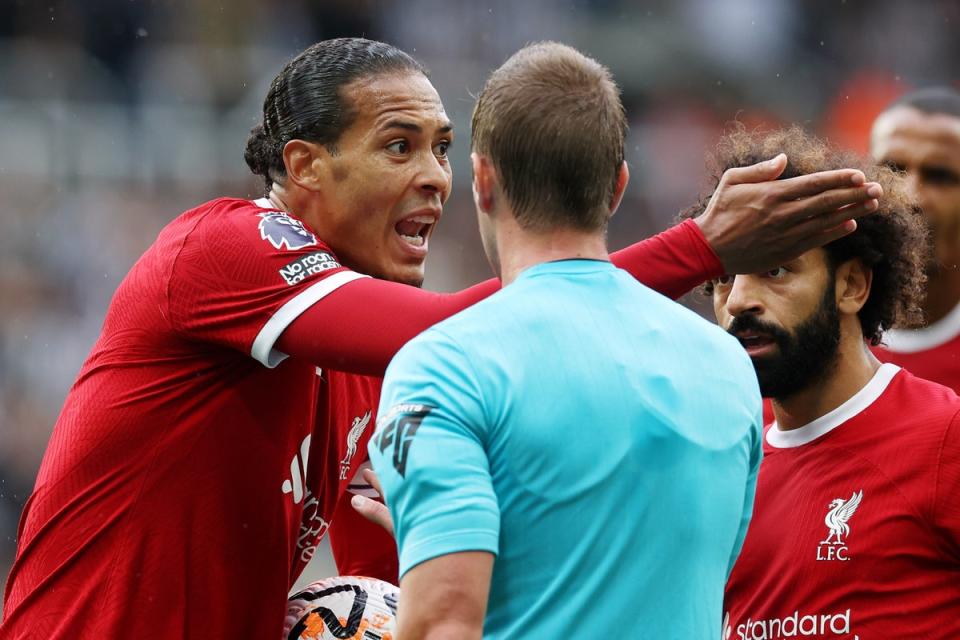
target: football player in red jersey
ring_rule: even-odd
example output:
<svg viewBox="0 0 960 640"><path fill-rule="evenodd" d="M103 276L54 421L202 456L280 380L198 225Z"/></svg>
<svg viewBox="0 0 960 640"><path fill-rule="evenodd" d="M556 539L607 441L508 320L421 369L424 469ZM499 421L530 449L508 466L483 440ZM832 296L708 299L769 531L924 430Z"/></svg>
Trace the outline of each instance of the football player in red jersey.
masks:
<svg viewBox="0 0 960 640"><path fill-rule="evenodd" d="M318 42L289 63L274 80L264 103L264 118L248 142L246 158L252 170L265 178L269 193L258 201L222 197L189 210L169 223L116 290L99 337L66 399L21 521L17 558L7 582L2 634L7 638L116 638L276 637L282 627L286 593L329 528L340 571L397 579L394 542L353 512L344 496L361 463L376 414L381 374L397 349L420 331L498 289L494 281L449 296L418 290L428 243L451 187L447 156L453 133L438 96L418 63L395 47L358 38ZM770 183L784 167L783 157L728 174L711 208L698 223L688 222L613 256L613 260L655 289L672 296L726 270L755 269L848 233L855 224L846 221L876 209L878 188L853 169ZM755 215L765 202L769 216ZM751 243L765 249L743 252Z"/></svg>
<svg viewBox="0 0 960 640"><path fill-rule="evenodd" d="M871 136L871 151L877 160L905 173L920 207L931 224L934 255L927 268L929 280L923 307L926 325L914 330L892 330L884 334L883 345L874 351L880 360L901 365L916 375L949 386L960 394L960 91L944 87L920 90L906 95L892 104L876 119Z"/></svg>
<svg viewBox="0 0 960 640"><path fill-rule="evenodd" d="M923 222L914 211L905 183L886 167L865 170L884 185L885 196L878 213L862 221L855 233L764 272L716 278L708 284L719 324L739 339L754 363L763 395L772 397L776 421L764 431L764 459L759 472L753 518L726 590L725 639L832 638L908 638L949 639L960 637L960 502L960 398L947 387L919 378L893 364L880 364L866 344L877 344L883 328L919 321L927 244ZM791 160L784 175L799 175L854 162L795 128L767 135L735 131L722 140L717 159L720 168L748 165L756 155L785 151Z"/></svg>

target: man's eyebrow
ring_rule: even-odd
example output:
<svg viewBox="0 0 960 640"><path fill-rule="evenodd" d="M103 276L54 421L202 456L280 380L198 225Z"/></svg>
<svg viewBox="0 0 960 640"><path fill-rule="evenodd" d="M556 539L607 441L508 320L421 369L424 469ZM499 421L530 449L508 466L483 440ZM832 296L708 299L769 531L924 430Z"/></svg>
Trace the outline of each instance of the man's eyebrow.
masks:
<svg viewBox="0 0 960 640"><path fill-rule="evenodd" d="M380 127L382 130L397 129L401 129L418 133L422 133L424 128L420 125L414 122L398 119L389 119ZM452 123L448 121L436 131L442 134L451 132L453 129Z"/></svg>

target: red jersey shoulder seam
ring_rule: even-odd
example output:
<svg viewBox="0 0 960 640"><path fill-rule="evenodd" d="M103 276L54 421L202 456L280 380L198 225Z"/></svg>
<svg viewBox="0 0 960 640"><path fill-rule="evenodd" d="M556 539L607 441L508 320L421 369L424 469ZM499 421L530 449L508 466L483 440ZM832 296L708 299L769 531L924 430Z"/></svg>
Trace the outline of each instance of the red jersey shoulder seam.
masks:
<svg viewBox="0 0 960 640"><path fill-rule="evenodd" d="M179 333L180 329L174 319L170 307L170 291L174 272L181 255L188 241L197 230L200 225L212 212L213 208L208 201L207 211L201 214L195 222L192 227L183 237L172 261L168 272L166 275L166 281L164 289L164 302L166 306L165 313L161 313L171 330ZM228 199L221 197L220 201Z"/></svg>

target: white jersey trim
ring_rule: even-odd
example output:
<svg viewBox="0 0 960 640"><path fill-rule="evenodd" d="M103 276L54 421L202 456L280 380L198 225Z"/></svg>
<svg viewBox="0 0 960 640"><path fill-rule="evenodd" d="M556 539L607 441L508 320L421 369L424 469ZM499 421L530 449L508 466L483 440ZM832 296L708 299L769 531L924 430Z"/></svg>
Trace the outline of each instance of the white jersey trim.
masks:
<svg viewBox="0 0 960 640"><path fill-rule="evenodd" d="M892 352L903 353L913 353L933 349L949 342L960 335L960 303L945 316L936 322L922 328L910 330L901 330L891 329L883 334L883 347Z"/></svg>
<svg viewBox="0 0 960 640"><path fill-rule="evenodd" d="M274 368L289 356L275 349L274 345L282 333L294 320L311 306L345 284L361 278L370 277L350 271L342 271L329 276L305 289L278 309L264 325L253 342L251 356L268 368Z"/></svg>
<svg viewBox="0 0 960 640"><path fill-rule="evenodd" d="M272 203L268 198L264 197L252 201L257 206L263 209L274 210L279 210Z"/></svg>
<svg viewBox="0 0 960 640"><path fill-rule="evenodd" d="M868 383L845 402L830 412L803 426L792 430L781 430L775 421L767 431L766 440L770 446L778 448L792 448L807 444L823 436L860 413L880 397L900 370L899 366L885 362L877 371Z"/></svg>

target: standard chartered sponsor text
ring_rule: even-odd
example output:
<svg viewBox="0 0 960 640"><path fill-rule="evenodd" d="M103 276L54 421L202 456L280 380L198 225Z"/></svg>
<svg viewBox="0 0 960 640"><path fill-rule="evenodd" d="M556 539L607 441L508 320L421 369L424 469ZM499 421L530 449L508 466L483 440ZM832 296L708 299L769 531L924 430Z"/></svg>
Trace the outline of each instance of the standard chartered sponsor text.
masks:
<svg viewBox="0 0 960 640"><path fill-rule="evenodd" d="M735 628L737 640L776 640L782 638L822 638L841 637L859 640L859 636L851 634L851 609L832 614L804 614L798 610L785 617L755 620L749 618Z"/></svg>

